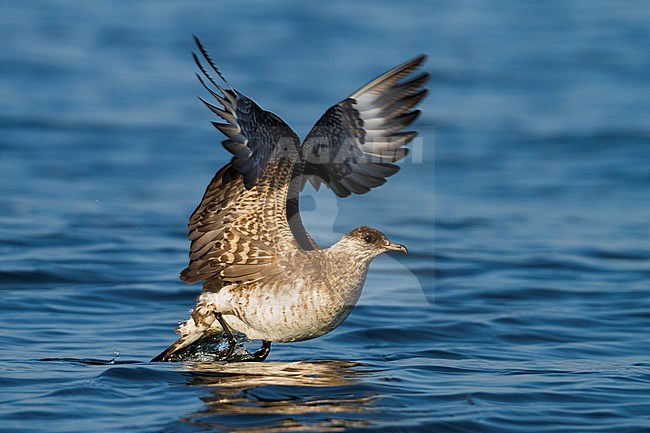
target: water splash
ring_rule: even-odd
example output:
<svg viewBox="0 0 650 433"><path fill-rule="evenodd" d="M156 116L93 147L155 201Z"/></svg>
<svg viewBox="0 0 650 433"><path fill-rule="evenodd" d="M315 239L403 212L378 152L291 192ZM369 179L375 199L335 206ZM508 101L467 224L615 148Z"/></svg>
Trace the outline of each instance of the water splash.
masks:
<svg viewBox="0 0 650 433"><path fill-rule="evenodd" d="M229 362L254 361L253 354L247 350L244 343L249 342L245 335L236 333L234 334L236 341L235 349L229 357L223 358L228 346L228 341L227 336L223 333L207 336L197 342L172 355L169 360L172 362Z"/></svg>

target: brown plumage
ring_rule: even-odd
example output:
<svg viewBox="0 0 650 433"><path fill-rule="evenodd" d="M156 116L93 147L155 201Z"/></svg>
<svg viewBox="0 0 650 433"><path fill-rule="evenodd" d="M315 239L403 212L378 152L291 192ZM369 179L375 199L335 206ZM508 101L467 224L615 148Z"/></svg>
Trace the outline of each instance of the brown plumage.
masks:
<svg viewBox="0 0 650 433"><path fill-rule="evenodd" d="M208 108L226 122L214 125L229 138L222 143L233 156L232 161L216 173L189 222L190 262L180 278L189 283L204 281L203 290L191 315L177 330L181 337L152 361L168 361L173 354L208 335L225 332L231 342L223 358L231 354L234 344L231 331L243 333L250 339L261 339L265 343L255 357L264 360L270 349L270 342L300 341L320 336L337 327L347 316L359 298L371 259L386 251L407 252L405 247L388 241L382 233L369 227L356 228L329 248L321 249L306 231L300 218L298 196L308 178L317 189L323 182L340 197L364 193L381 184L400 168L393 163L408 154L405 146L417 135L414 131L401 131L414 121L420 111L412 110L426 94L427 72L412 76L425 57L419 56L387 72L326 111L310 132L302 145L294 132L277 116L264 110L229 85L197 39L197 44L204 58L224 83L218 84L194 55L203 76L217 89L211 89L199 75L200 81L221 106L202 100Z"/></svg>

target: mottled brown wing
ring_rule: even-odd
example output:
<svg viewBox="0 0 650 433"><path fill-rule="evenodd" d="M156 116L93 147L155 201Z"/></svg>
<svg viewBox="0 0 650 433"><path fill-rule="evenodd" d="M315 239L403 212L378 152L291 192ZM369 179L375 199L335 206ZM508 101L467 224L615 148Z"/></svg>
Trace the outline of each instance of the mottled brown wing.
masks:
<svg viewBox="0 0 650 433"><path fill-rule="evenodd" d="M200 203L191 216L188 224L190 245L190 263L181 273L181 279L189 283L205 280L210 280L206 286L218 289L223 282L252 282L272 277L281 273L285 263L280 254L288 247L295 247L295 243L287 222L281 200L274 200L271 196L275 185L264 182L266 176L262 178L261 183L248 191L244 185L243 176L229 163L217 173L210 183ZM269 179L281 177L277 166L273 164L268 174Z"/></svg>
<svg viewBox="0 0 650 433"><path fill-rule="evenodd" d="M385 182L387 177L397 172L400 168L393 163L407 156L408 150L405 146L418 134L414 131L402 131L418 117L420 111L412 109L425 97L427 90L423 87L429 76L427 72L415 74L427 56L421 55L394 68L367 84L344 100L328 109L312 129L302 145L302 155L306 163L304 172L317 190L322 181L340 197L346 197L352 193L363 194Z"/></svg>
<svg viewBox="0 0 650 433"><path fill-rule="evenodd" d="M218 172L211 181L200 203L189 219L190 263L181 273L181 279L189 283L206 280L206 288L219 288L225 282L250 282L272 277L282 272L283 262L286 258L286 250L297 247L287 220L286 209L287 193L299 150L299 139L289 126L274 114L263 110L251 100L232 88L218 70L200 42L195 40L204 58L229 89L224 89L211 77L194 54L195 60L205 78L216 87L217 91L212 90L198 75L202 84L220 104L221 108L201 99L211 110L228 123L213 123L228 139L223 142L224 147L234 155L232 161Z"/></svg>

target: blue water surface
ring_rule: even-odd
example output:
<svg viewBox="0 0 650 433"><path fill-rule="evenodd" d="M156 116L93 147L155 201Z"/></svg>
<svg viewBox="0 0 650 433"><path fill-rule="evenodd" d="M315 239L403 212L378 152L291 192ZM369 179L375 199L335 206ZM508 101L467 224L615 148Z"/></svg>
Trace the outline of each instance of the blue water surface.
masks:
<svg viewBox="0 0 650 433"><path fill-rule="evenodd" d="M0 432L283 432L287 431L466 432L650 432L650 14L644 2L542 2L406 1L250 2L64 1L0 1ZM266 363L148 363L175 338L174 327L187 316L201 287L182 284L177 275L187 262L186 222L214 172L229 160L210 124L214 117L195 97L204 94L194 76L192 33L199 35L233 85L289 122L302 137L324 110L385 70L422 52L429 54L430 92L415 126L421 133L400 173L369 194L338 200L328 191L305 190L303 219L317 240L326 246L357 225L372 225L410 248L409 256L383 256L374 262L359 305L343 325L323 338L294 344L275 344Z"/></svg>

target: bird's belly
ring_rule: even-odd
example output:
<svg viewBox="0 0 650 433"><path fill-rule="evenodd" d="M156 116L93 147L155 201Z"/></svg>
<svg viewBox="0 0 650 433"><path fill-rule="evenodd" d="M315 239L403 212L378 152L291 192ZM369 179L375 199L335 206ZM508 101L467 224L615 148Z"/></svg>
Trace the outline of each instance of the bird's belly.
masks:
<svg viewBox="0 0 650 433"><path fill-rule="evenodd" d="M286 342L307 340L324 335L339 326L347 317L359 298L363 284L344 290L334 290L310 287L300 279L291 284L280 287L249 288L242 290L232 290L229 297L230 311L224 311L224 318L231 328L246 335L250 339L259 339L277 342Z"/></svg>

